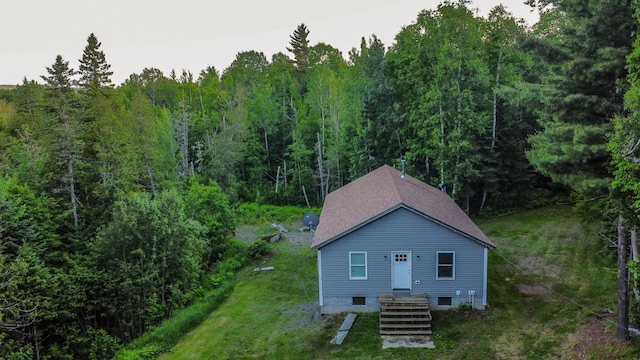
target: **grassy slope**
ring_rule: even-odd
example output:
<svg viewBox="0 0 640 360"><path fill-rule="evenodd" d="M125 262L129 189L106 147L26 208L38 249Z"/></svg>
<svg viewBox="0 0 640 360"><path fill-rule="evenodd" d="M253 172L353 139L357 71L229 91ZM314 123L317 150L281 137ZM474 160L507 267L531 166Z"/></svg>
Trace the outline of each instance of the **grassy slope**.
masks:
<svg viewBox="0 0 640 360"><path fill-rule="evenodd" d="M360 314L342 346L329 345L343 317L332 317L311 322L308 307L316 301L317 287L315 254L305 247L294 247L278 244L275 256L254 266L275 266L275 271L255 273L252 267L239 273L235 291L224 304L161 359L214 359L235 358L282 359L425 359L543 359L559 357L572 345L566 341L569 335L592 314L615 308L616 275L613 263L605 256L598 255L600 249L597 240L579 225L568 207L554 207L480 221L479 226L497 243L498 249L490 253L489 280L489 311L460 312L456 311L434 313L434 335L435 349L382 349L377 326L377 314ZM628 349L616 355L622 358L633 349ZM530 295L521 291L522 287L529 289ZM604 348L604 353L618 350Z"/></svg>
<svg viewBox="0 0 640 360"><path fill-rule="evenodd" d="M317 280L315 266L315 255L310 249L298 247L289 247L279 244L275 255L254 265L259 267L274 266L274 271L254 272L252 267L245 269L238 274L236 289L225 304L207 318L200 327L185 336L184 340L161 359L209 359L274 356L280 358L280 351L294 351L301 354L304 350L305 344L298 348L296 344L300 342L304 332L296 325L304 320L304 304L316 302L317 296ZM307 335L315 332L311 329L307 328Z"/></svg>

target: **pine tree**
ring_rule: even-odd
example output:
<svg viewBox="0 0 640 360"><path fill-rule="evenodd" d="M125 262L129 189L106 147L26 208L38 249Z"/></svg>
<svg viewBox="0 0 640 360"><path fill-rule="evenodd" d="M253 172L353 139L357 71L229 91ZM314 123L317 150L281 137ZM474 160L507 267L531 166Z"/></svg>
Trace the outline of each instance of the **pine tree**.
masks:
<svg viewBox="0 0 640 360"><path fill-rule="evenodd" d="M623 272L618 272L622 277L619 281L619 298L622 309L626 304L625 296L629 295L625 286L626 281L633 290L634 296L630 297L629 314L619 313L619 320L622 324L618 326L617 337L625 341L628 337L628 319L623 315L630 315L631 326L637 328L640 324L640 268L638 260L639 256L636 236L638 226L640 226L640 37L636 37L632 54L627 58L628 80L629 88L625 95L625 107L626 113L622 116L616 116L613 121L614 129L609 145L613 159L614 171L613 192L625 223L619 223L619 227L628 226L631 230L631 236L630 257L629 261L618 265L623 269L628 269L632 275L628 280ZM622 231L618 237L620 244L624 244L626 234ZM619 251L620 261L626 260L624 251Z"/></svg>
<svg viewBox="0 0 640 360"><path fill-rule="evenodd" d="M353 50L350 54L350 60L353 65L349 69L349 74L345 82L349 89L345 107L345 130L342 135L348 147L349 167L349 178L352 180L361 176L384 164L390 164L402 158L401 140L399 135L400 127L400 118L394 106L398 104L397 96L393 93L393 86L390 78L385 75L388 69L385 63L385 46L374 34L367 43L363 37L359 51Z"/></svg>
<svg viewBox="0 0 640 360"><path fill-rule="evenodd" d="M110 69L110 65L106 62L106 58L104 52L100 50L101 43L100 43L92 32L87 39L87 45L84 50L82 58L78 61L80 62L79 71L80 76L79 85L93 95L94 95L103 88L112 88L111 77L113 73Z"/></svg>
<svg viewBox="0 0 640 360"><path fill-rule="evenodd" d="M68 61L64 61L62 56L58 55L52 67L47 67L48 76L42 76L47 90L47 116L51 121L50 133L53 158L57 160L53 173L59 184L65 188L69 195L70 208L72 212L74 228L78 228L79 222L77 189L76 191L77 177L77 166L83 145L79 140L81 129L81 125L78 120L78 107L72 87L73 77L76 73L74 69L69 67ZM52 192L56 192L54 188Z"/></svg>
<svg viewBox="0 0 640 360"><path fill-rule="evenodd" d="M309 52L310 50L308 38L309 33L310 33L305 24L303 23L298 26L290 37L290 43L291 47L287 47L287 50L294 55L294 63L299 72L305 73L309 67Z"/></svg>
<svg viewBox="0 0 640 360"><path fill-rule="evenodd" d="M58 55L55 60L54 64L50 67L46 68L48 76L43 75L41 77L44 81L50 93L54 93L57 95L67 94L72 91L73 77L77 74L74 69L69 67L69 62L64 60L61 55Z"/></svg>
<svg viewBox="0 0 640 360"><path fill-rule="evenodd" d="M554 181L571 187L576 193L587 199L607 195L612 176L608 168L611 159L607 147L607 137L612 132L611 119L622 110L623 94L621 83L626 76L625 59L630 52L632 41L630 35L636 30L629 1L615 0L599 0L595 1L558 1L554 10L562 14L556 42L551 44L555 51L549 53L546 60L556 68L556 75L549 84L552 90L546 98L540 121L544 130L530 138L531 148L527 155L537 170L551 177Z"/></svg>

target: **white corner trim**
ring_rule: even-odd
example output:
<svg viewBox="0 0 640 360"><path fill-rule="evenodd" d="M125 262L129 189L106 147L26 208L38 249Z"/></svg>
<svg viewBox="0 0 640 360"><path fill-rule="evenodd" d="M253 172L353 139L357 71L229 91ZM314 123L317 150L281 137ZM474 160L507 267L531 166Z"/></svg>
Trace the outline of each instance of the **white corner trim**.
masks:
<svg viewBox="0 0 640 360"><path fill-rule="evenodd" d="M318 271L319 291L319 306L322 307L323 305L323 289L322 268L322 261L321 250L317 250L317 261Z"/></svg>
<svg viewBox="0 0 640 360"><path fill-rule="evenodd" d="M487 301L487 287L488 265L488 248L484 246L484 254L483 275L483 286L482 305L486 307Z"/></svg>

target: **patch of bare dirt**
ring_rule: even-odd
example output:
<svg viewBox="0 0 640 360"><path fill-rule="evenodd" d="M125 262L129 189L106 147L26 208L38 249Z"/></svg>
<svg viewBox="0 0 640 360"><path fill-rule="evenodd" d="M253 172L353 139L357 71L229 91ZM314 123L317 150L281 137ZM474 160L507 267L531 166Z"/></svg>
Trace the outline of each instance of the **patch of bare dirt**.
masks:
<svg viewBox="0 0 640 360"><path fill-rule="evenodd" d="M517 262L518 267L525 273L532 273L552 277L558 277L562 271L561 267L550 263L545 257L529 256L519 258Z"/></svg>
<svg viewBox="0 0 640 360"><path fill-rule="evenodd" d="M312 239L312 235L308 230L304 231L302 222L295 222L291 224L278 224L284 226L287 231L282 233L284 239L280 241L286 241L288 244L300 246L310 246ZM235 237L248 243L252 243L260 238L257 231L259 226L251 225L240 225L235 232Z"/></svg>
<svg viewBox="0 0 640 360"><path fill-rule="evenodd" d="M253 225L242 225L238 227L237 227L234 234L236 238L246 242L248 243L252 243L256 240L258 239L257 230L258 227Z"/></svg>
<svg viewBox="0 0 640 360"><path fill-rule="evenodd" d="M529 295L534 295L545 296L549 294L549 290L545 287L540 285L532 285L518 284L518 288L520 292Z"/></svg>
<svg viewBox="0 0 640 360"><path fill-rule="evenodd" d="M594 359L592 352L595 350L602 349L598 353L599 359L617 359L616 355L606 356L607 348L615 349L626 345L615 340L615 326L616 320L615 315L605 312L606 313L597 314L590 316L587 323L579 328L574 333L570 334L564 344L560 359Z"/></svg>
<svg viewBox="0 0 640 360"><path fill-rule="evenodd" d="M306 302L294 307L288 307L282 311L282 315L291 320L285 330L287 331L305 328L315 323L320 320L319 309L317 302Z"/></svg>

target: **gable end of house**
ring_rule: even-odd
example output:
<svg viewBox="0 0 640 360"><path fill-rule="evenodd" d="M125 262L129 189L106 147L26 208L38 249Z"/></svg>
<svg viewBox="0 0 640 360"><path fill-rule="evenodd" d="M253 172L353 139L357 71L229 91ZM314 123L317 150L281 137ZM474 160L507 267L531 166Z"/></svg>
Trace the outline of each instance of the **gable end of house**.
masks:
<svg viewBox="0 0 640 360"><path fill-rule="evenodd" d="M458 234L489 249L495 249L495 245L484 241L462 231L441 221L419 211L405 204L401 203L375 216L370 218L363 222L354 226L343 232L331 238L312 246L312 250L317 250L367 225L399 209L405 209L418 215Z"/></svg>

